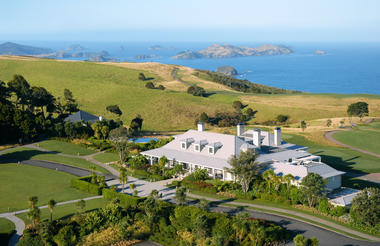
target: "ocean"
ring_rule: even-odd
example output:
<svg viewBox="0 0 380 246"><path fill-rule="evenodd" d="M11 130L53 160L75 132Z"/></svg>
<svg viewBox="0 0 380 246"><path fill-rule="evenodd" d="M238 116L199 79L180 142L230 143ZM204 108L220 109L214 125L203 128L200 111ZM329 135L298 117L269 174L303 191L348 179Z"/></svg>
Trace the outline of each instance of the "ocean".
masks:
<svg viewBox="0 0 380 246"><path fill-rule="evenodd" d="M372 94L380 95L380 43L279 43L290 47L294 51L291 55L245 57L222 59L209 59L177 60L170 58L181 51L203 49L215 43L186 43L114 42L90 42L86 41L66 42L52 42L33 41L21 43L60 50L74 44L79 44L87 49L85 51L107 51L111 57L116 58L121 61L144 62L150 61L168 64L175 64L187 66L198 69L205 69L214 71L220 66L231 65L239 72L239 77L253 82L285 89L296 90L315 93ZM229 43L233 45L255 47L261 43ZM133 59L137 55L154 55L157 57L141 60ZM326 55L314 55L315 50L324 50ZM160 45L160 49L153 50L148 48L155 45Z"/></svg>

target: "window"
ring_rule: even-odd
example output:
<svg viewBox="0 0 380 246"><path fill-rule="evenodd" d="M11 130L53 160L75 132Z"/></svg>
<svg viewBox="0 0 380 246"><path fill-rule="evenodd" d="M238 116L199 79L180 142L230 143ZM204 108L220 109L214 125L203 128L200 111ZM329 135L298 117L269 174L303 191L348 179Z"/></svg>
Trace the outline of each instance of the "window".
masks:
<svg viewBox="0 0 380 246"><path fill-rule="evenodd" d="M198 145L194 145L195 151L199 152L200 150L200 146Z"/></svg>
<svg viewBox="0 0 380 246"><path fill-rule="evenodd" d="M186 143L181 143L181 145L182 149L186 149Z"/></svg>
<svg viewBox="0 0 380 246"><path fill-rule="evenodd" d="M214 148L210 147L209 148L209 153L212 154L214 153Z"/></svg>

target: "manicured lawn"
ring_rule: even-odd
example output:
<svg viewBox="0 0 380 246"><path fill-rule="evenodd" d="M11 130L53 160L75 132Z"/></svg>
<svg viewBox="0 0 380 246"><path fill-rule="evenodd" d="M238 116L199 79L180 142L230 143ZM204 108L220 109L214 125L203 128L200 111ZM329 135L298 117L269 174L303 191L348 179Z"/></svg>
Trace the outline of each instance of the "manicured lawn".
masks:
<svg viewBox="0 0 380 246"><path fill-rule="evenodd" d="M309 152L313 154L321 156L323 162L339 170L345 171L370 173L380 172L380 167L379 163L380 159L369 155L360 153L360 152L341 147L337 147L327 146L318 145L308 140L302 136L298 135L283 134L283 139L288 142L305 146L309 146Z"/></svg>
<svg viewBox="0 0 380 246"><path fill-rule="evenodd" d="M76 209L75 203L71 203L71 204L60 205L55 207L53 213L53 220L58 219L66 218L71 216L78 212L77 207ZM109 201L103 198L98 198L100 199L96 199L85 201L86 206L85 207L84 211L90 211L98 208L102 208L107 204L111 201ZM41 220L45 220L46 219L50 220L50 210L47 208L43 208L45 209L41 209ZM21 213L23 214L18 214L17 217L21 218L26 224L30 224L31 222L27 217L27 213Z"/></svg>
<svg viewBox="0 0 380 246"><path fill-rule="evenodd" d="M98 161L104 163L114 162L119 160L120 159L118 154L114 153L110 153L106 152L107 153L102 153L94 156L93 158Z"/></svg>
<svg viewBox="0 0 380 246"><path fill-rule="evenodd" d="M39 200L38 205L45 205L51 199L55 199L57 202L70 200L92 196L92 195L75 189L70 186L70 180L76 177L72 175L58 171L37 167L24 165L10 164L0 164L0 212L7 212L9 207L11 211L15 211L28 208L28 196L38 196Z"/></svg>
<svg viewBox="0 0 380 246"><path fill-rule="evenodd" d="M109 171L102 167L96 165L90 162L80 158L70 157L64 156L60 156L56 154L52 154L44 152L29 148L19 148L15 149L8 150L5 154L1 155L6 158L13 159L19 159L26 160L30 159L39 160L50 161L58 163L65 164L82 168L90 170L90 166L95 166L97 172L109 173Z"/></svg>
<svg viewBox="0 0 380 246"><path fill-rule="evenodd" d="M5 218L0 218L0 245L8 245L8 242L12 233L15 229L15 224L14 226L13 222L12 222Z"/></svg>
<svg viewBox="0 0 380 246"><path fill-rule="evenodd" d="M380 154L380 122L375 122L371 124L355 127L354 131L341 131L334 134L333 138L341 142L354 147L369 151L375 153Z"/></svg>
<svg viewBox="0 0 380 246"><path fill-rule="evenodd" d="M39 148L40 147L48 150L66 154L75 155L81 155L81 156L85 155L89 155L95 153L95 151L87 149L78 145L66 142L55 140L47 140L42 142L38 143Z"/></svg>

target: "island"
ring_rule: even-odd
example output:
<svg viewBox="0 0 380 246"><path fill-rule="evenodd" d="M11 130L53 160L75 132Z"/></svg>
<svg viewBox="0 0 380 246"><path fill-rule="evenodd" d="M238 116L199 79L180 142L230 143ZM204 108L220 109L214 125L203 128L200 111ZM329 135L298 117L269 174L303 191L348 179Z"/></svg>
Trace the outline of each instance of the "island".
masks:
<svg viewBox="0 0 380 246"><path fill-rule="evenodd" d="M134 56L134 59L137 60L143 60L155 58L158 56L154 54L148 55L140 54L142 55L138 55Z"/></svg>
<svg viewBox="0 0 380 246"><path fill-rule="evenodd" d="M322 50L316 50L314 54L317 55L326 55L326 52Z"/></svg>
<svg viewBox="0 0 380 246"><path fill-rule="evenodd" d="M226 75L231 76L237 75L238 73L236 69L234 67L230 66L222 66L217 68L216 72Z"/></svg>
<svg viewBox="0 0 380 246"><path fill-rule="evenodd" d="M3 55L36 55L49 53L53 53L55 51L54 50L47 48L35 47L33 46L23 45L11 42L7 42L0 44L0 54Z"/></svg>
<svg viewBox="0 0 380 246"><path fill-rule="evenodd" d="M235 46L228 44L215 44L205 49L198 51L183 51L172 57L174 59L190 59L209 58L214 59L239 57L252 56L282 55L289 54L293 52L290 48L282 45L264 44L258 47L253 47Z"/></svg>

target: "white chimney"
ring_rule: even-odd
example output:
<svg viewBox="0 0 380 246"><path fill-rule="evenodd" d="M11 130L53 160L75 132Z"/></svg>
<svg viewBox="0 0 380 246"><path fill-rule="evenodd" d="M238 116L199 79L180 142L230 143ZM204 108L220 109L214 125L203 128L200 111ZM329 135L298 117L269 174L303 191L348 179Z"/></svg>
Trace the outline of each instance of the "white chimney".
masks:
<svg viewBox="0 0 380 246"><path fill-rule="evenodd" d="M205 123L203 122L198 122L197 127L199 132L201 132L205 131Z"/></svg>
<svg viewBox="0 0 380 246"><path fill-rule="evenodd" d="M280 127L276 127L274 130L274 145L277 146L281 145L282 144L281 133L281 129Z"/></svg>
<svg viewBox="0 0 380 246"><path fill-rule="evenodd" d="M255 129L253 132L253 144L258 147L261 148L261 130L259 129Z"/></svg>
<svg viewBox="0 0 380 246"><path fill-rule="evenodd" d="M103 116L101 114L99 117L99 121L102 121L103 120Z"/></svg>
<svg viewBox="0 0 380 246"><path fill-rule="evenodd" d="M242 136L244 132L244 124L240 123L237 125L237 136Z"/></svg>

